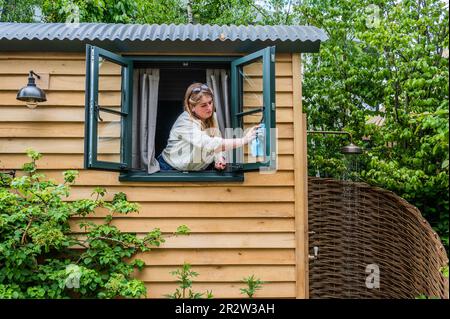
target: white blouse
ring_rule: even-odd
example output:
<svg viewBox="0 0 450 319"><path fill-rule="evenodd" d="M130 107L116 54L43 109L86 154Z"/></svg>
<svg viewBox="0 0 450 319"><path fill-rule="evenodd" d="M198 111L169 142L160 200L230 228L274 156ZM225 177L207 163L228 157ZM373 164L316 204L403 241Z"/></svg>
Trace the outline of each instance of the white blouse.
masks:
<svg viewBox="0 0 450 319"><path fill-rule="evenodd" d="M190 171L198 171L207 168L213 161L217 161L221 157L225 157L225 152L214 152L222 143L222 137L219 129L214 129L214 136L209 136L206 131L202 130L201 124L200 120L192 118L186 110L177 118L170 131L168 142L166 147L162 152L162 156L167 163L177 170ZM213 114L216 127L218 123L216 113Z"/></svg>

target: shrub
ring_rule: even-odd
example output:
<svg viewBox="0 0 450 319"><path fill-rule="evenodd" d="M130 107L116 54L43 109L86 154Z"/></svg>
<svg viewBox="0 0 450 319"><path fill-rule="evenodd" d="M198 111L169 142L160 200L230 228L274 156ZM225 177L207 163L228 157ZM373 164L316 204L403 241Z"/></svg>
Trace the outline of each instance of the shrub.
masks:
<svg viewBox="0 0 450 319"><path fill-rule="evenodd" d="M258 290L262 288L262 284L264 284L265 283L258 278L257 277L256 279L254 275L252 275L248 277L243 279L243 282L247 284L247 288L240 288L241 294L246 294L250 299L253 298L253 297L256 292L256 290Z"/></svg>
<svg viewBox="0 0 450 319"><path fill-rule="evenodd" d="M177 288L173 294L169 294L164 296L173 299L200 299L206 296L207 300L213 298L212 291L207 291L204 293L199 293L192 290L192 278L197 277L199 274L191 269L191 265L185 262L181 268L176 270L170 273L178 278L179 288Z"/></svg>
<svg viewBox="0 0 450 319"><path fill-rule="evenodd" d="M112 201L103 200L107 190L103 188L96 188L89 199L65 200L70 195L70 186L74 184L78 172L71 170L63 172L64 182L59 184L46 178L37 172L36 162L42 155L30 149L27 153L32 161L23 165L24 176L13 177L5 174L0 174L0 298L138 298L146 296L146 289L143 282L132 277L134 271L143 269L145 263L141 260L132 258L136 253L149 251L151 247L160 246L165 240L160 230L156 228L141 238L132 233L124 233L111 224L114 214L124 215L138 211L139 205L128 202L125 193L116 193ZM100 207L108 212L102 223L95 223L85 218L91 215ZM75 234L69 223L69 219L80 227L81 232ZM184 225L179 227L176 233L185 234L190 230ZM75 221L72 217L78 217L80 222Z"/></svg>

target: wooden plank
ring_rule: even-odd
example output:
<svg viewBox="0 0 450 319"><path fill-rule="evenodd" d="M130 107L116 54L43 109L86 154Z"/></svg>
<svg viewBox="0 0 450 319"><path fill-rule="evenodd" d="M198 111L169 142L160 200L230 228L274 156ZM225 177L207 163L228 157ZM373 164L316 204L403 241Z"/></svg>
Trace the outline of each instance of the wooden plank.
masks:
<svg viewBox="0 0 450 319"><path fill-rule="evenodd" d="M65 106L53 107L39 106L34 109L30 109L23 105L17 106L4 106L0 108L2 116L1 121L4 122L84 122L85 118L85 107L73 107ZM293 112L292 108L279 108L276 112L276 117L277 123L292 123L293 119ZM105 121L118 119L116 115L105 113L102 117ZM259 122L261 115L256 115L254 116L247 116L248 121ZM111 107L113 109L117 109L112 107Z"/></svg>
<svg viewBox="0 0 450 319"><path fill-rule="evenodd" d="M178 226L182 225L186 225L191 229L191 234L202 233L259 233L294 232L294 219L290 218L194 218L196 219L188 218L131 218L125 217L114 217L111 224L117 227L124 232L145 233L155 228L160 228L162 232L170 233L175 232ZM85 232L79 227L79 223L87 219L83 218L74 218L70 221L70 225L73 232L78 233ZM90 217L88 220L97 224L105 224L104 218L94 218Z"/></svg>
<svg viewBox="0 0 450 319"><path fill-rule="evenodd" d="M85 75L86 71L86 65L85 60L65 60L61 59L43 60L32 60L14 59L7 59L9 60L0 59L0 74L13 75L22 75L26 77L30 69L39 74L45 73L59 75ZM116 75L120 75L120 68L116 65L114 66L110 63L104 63L101 67L101 74ZM292 66L288 63L284 63L285 65L282 70L286 73L291 73L285 69Z"/></svg>
<svg viewBox="0 0 450 319"><path fill-rule="evenodd" d="M280 108L276 110L276 121L277 125L283 123L292 123L294 118L293 115L293 109L291 108ZM257 114L253 115L248 115L244 117L244 122L247 123L259 123L261 119L261 114ZM244 108L245 111L248 108Z"/></svg>
<svg viewBox="0 0 450 319"><path fill-rule="evenodd" d="M84 167L83 156L82 154L50 154L46 153L37 163L39 169L81 169ZM17 154L2 154L0 151L0 169L21 169L24 163L30 162L30 160L25 154L23 150ZM293 159L289 159L288 165L290 165Z"/></svg>
<svg viewBox="0 0 450 319"><path fill-rule="evenodd" d="M76 137L83 138L85 126L84 123L70 122L66 123L62 122L26 122L22 123L18 122L0 122L0 137ZM120 137L120 127L118 126L111 125L112 122L100 122L98 128L98 135L104 137ZM283 132L284 136L289 137L290 131L285 126Z"/></svg>
<svg viewBox="0 0 450 319"><path fill-rule="evenodd" d="M31 52L0 52L0 59L10 59L33 60L56 60L54 59L61 60L85 60L85 53L71 52L38 52L35 51Z"/></svg>
<svg viewBox="0 0 450 319"><path fill-rule="evenodd" d="M84 154L84 139L78 138L4 138L0 138L0 153L23 153L28 147L43 153L63 153ZM119 152L120 148L120 139L113 139L111 140L106 140L99 143L99 152L107 154L114 154Z"/></svg>
<svg viewBox="0 0 450 319"><path fill-rule="evenodd" d="M266 202L292 202L294 198L294 192L292 187L286 186L256 187L251 186L243 187L230 186L226 187L216 186L209 184L207 188L175 186L173 187L164 187L150 186L146 187L138 186L134 187L126 186L114 186L106 187L108 193L105 197L105 200L112 200L113 194L120 192L126 193L129 201L154 202L228 202L253 202L257 201ZM90 197L92 192L92 187L80 186L73 186L71 195L66 200L76 200Z"/></svg>
<svg viewBox="0 0 450 319"><path fill-rule="evenodd" d="M194 283L201 282L242 282L243 278L253 275L263 281L268 282L295 282L295 267L288 265L249 265L245 266L239 265L228 265L206 266L201 265L197 266L193 266L192 270L200 274L192 280ZM176 282L177 278L172 275L171 272L182 267L180 266L169 265L171 266L147 266L141 271L137 271L134 273L134 277L145 282Z"/></svg>
<svg viewBox="0 0 450 319"><path fill-rule="evenodd" d="M207 290L212 291L214 298L248 298L247 295L242 295L239 288L246 288L245 284L241 283L219 283L215 282L213 283L195 283L193 286L193 290L197 292L206 292ZM295 298L295 282L279 282L277 283L268 283L264 284L261 290L257 290L253 298ZM147 298L168 298L164 296L173 293L179 286L175 283L146 283L147 293ZM221 309L217 309L218 312ZM270 302L268 302L269 306Z"/></svg>
<svg viewBox="0 0 450 319"><path fill-rule="evenodd" d="M294 249L277 248L277 249L195 249L156 249L149 252L136 254L135 258L141 259L148 265L172 265L174 266L181 265L186 262L192 265L245 265L295 265L295 253Z"/></svg>
<svg viewBox="0 0 450 319"><path fill-rule="evenodd" d="M50 75L50 80L49 89L55 91L85 91L85 76L73 75ZM2 75L0 78L0 86L1 90L16 90L26 85L26 78L22 75ZM120 91L120 86L121 78L118 76L110 75L112 76L104 75L99 80L99 91Z"/></svg>
<svg viewBox="0 0 450 319"><path fill-rule="evenodd" d="M216 203L200 203L184 202L180 203L174 202L138 202L140 208L138 213L133 213L126 215L129 218L188 218L192 219L199 218L247 218L252 217L265 218L269 217L286 218L290 218L294 216L294 204L288 202L262 203L256 202L248 203L237 203L229 202L225 205L222 205L219 211ZM92 216L98 218L104 217L111 212L106 209L97 209ZM113 217L124 216L114 212Z"/></svg>
<svg viewBox="0 0 450 319"><path fill-rule="evenodd" d="M83 106L84 108L85 102L85 92L67 91L52 91L46 90L47 101L40 103L38 107L49 106ZM6 90L2 91L0 87L0 109L1 111L3 106L18 106L25 107L25 103L16 99L17 89L8 91ZM101 101L103 106L116 106L120 105L121 92L113 91L109 92L105 91L99 93L99 101Z"/></svg>
<svg viewBox="0 0 450 319"><path fill-rule="evenodd" d="M45 153L43 157L37 163L39 169L84 169L83 154L59 154ZM19 154L10 153L10 154L0 154L0 169L21 169L23 164L29 162L29 159L22 150ZM282 154L278 156L278 170L293 170L294 166L294 159L292 154L288 154L286 155ZM112 171L111 174L115 174Z"/></svg>
<svg viewBox="0 0 450 319"><path fill-rule="evenodd" d="M300 54L293 54L292 60L294 87L293 95L294 107L294 152L295 166L294 170L295 176L295 216L296 250L296 263L297 267L296 271L297 275L296 286L296 298L308 298L309 292L308 282L309 278L308 271L309 256L308 247L308 228L307 195L307 168L306 125L306 118L302 112L302 86L301 63L301 58Z"/></svg>
<svg viewBox="0 0 450 319"><path fill-rule="evenodd" d="M279 61L279 62L275 64L275 73L277 77L280 76L292 76L292 66L291 62ZM249 64L244 67L244 71L247 76L262 76L262 65L260 62L259 64L255 63L250 63L252 64ZM1 63L0 66L1 68Z"/></svg>
<svg viewBox="0 0 450 319"><path fill-rule="evenodd" d="M76 180L76 185L109 186L148 186L149 182L123 182L119 181L119 173L115 172L90 170L80 170L79 175ZM292 171L279 171L274 174L261 174L258 172L250 172L246 173L244 182L241 182L235 186L274 186L278 185L283 186L294 186L294 176ZM152 186L183 186L204 187L204 182L187 182L174 184L174 182L152 182ZM62 170L40 170L40 173L44 174L49 178L61 183L63 182ZM220 182L215 182L215 186L227 186L230 184L228 183L221 184ZM18 171L17 176L20 176L22 173Z"/></svg>
<svg viewBox="0 0 450 319"><path fill-rule="evenodd" d="M0 108L2 115L1 121L4 122L85 122L85 107L69 107L65 106L57 107L53 107L39 106L34 109L30 109L25 106L5 106ZM117 120L118 115L102 112L102 118L106 121ZM119 110L119 108L109 107L114 110Z"/></svg>
<svg viewBox="0 0 450 319"><path fill-rule="evenodd" d="M291 233L248 233L237 234L231 233L226 234L192 234L188 236L179 236L167 238L166 242L164 243L163 248L295 248L295 234Z"/></svg>
<svg viewBox="0 0 450 319"><path fill-rule="evenodd" d="M292 92L277 92L275 95L275 99L277 110L280 108L286 107L291 108L293 104L292 103ZM261 94L248 93L244 93L243 98L243 102L246 107L260 107L262 106L261 99Z"/></svg>
<svg viewBox="0 0 450 319"><path fill-rule="evenodd" d="M275 80L275 86L276 92L292 92L292 77L279 77L277 76ZM244 92L261 92L262 90L262 77L252 77L251 80L251 85L248 80L243 82L243 88Z"/></svg>
<svg viewBox="0 0 450 319"><path fill-rule="evenodd" d="M292 57L290 53L278 53L280 52L276 53L276 62L283 61L291 61L292 59Z"/></svg>
<svg viewBox="0 0 450 319"><path fill-rule="evenodd" d="M80 138L6 138L0 137L0 153L24 153L27 148L31 148L42 153L65 154L84 154L84 139ZM119 152L119 139L108 139L99 144L99 152L107 154L114 154ZM278 154L293 154L293 139L278 139Z"/></svg>
<svg viewBox="0 0 450 319"><path fill-rule="evenodd" d="M173 248L179 249L184 248L192 249L195 248L199 249L208 248L222 249L237 248L241 249L246 248L295 248L295 233L222 233L200 234L199 233L182 236L174 236L167 233L165 237L166 240L164 244L159 247L154 247L153 250ZM85 235L81 234L74 234L75 237L80 240L85 240ZM138 233L137 238L144 238L146 234Z"/></svg>

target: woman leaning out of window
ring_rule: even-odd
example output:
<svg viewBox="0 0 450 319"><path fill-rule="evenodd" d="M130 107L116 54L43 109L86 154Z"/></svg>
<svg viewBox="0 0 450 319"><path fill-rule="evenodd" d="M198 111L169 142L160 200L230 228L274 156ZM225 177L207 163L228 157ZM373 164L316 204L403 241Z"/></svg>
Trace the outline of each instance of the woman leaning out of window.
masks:
<svg viewBox="0 0 450 319"><path fill-rule="evenodd" d="M226 167L225 151L244 146L255 138L259 125L253 127L241 138L228 139L222 138L219 128L213 100L213 92L209 87L201 83L194 83L187 88L184 100L184 111L177 119L171 129L167 145L157 159L160 164L161 170L167 170L198 171L212 168L213 164L215 169L223 171Z"/></svg>

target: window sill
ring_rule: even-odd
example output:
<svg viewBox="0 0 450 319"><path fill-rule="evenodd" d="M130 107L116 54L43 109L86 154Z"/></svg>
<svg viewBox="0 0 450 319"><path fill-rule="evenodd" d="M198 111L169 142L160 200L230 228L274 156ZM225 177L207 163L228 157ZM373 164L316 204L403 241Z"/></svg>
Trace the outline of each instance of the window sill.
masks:
<svg viewBox="0 0 450 319"><path fill-rule="evenodd" d="M224 182L244 182L244 175L242 171L236 172L203 171L199 172L163 171L157 172L153 174L149 174L145 172L139 171L135 172L131 172L125 173L120 174L119 181L153 182L165 182L169 181L178 182L202 182L200 181L211 182L217 181Z"/></svg>

